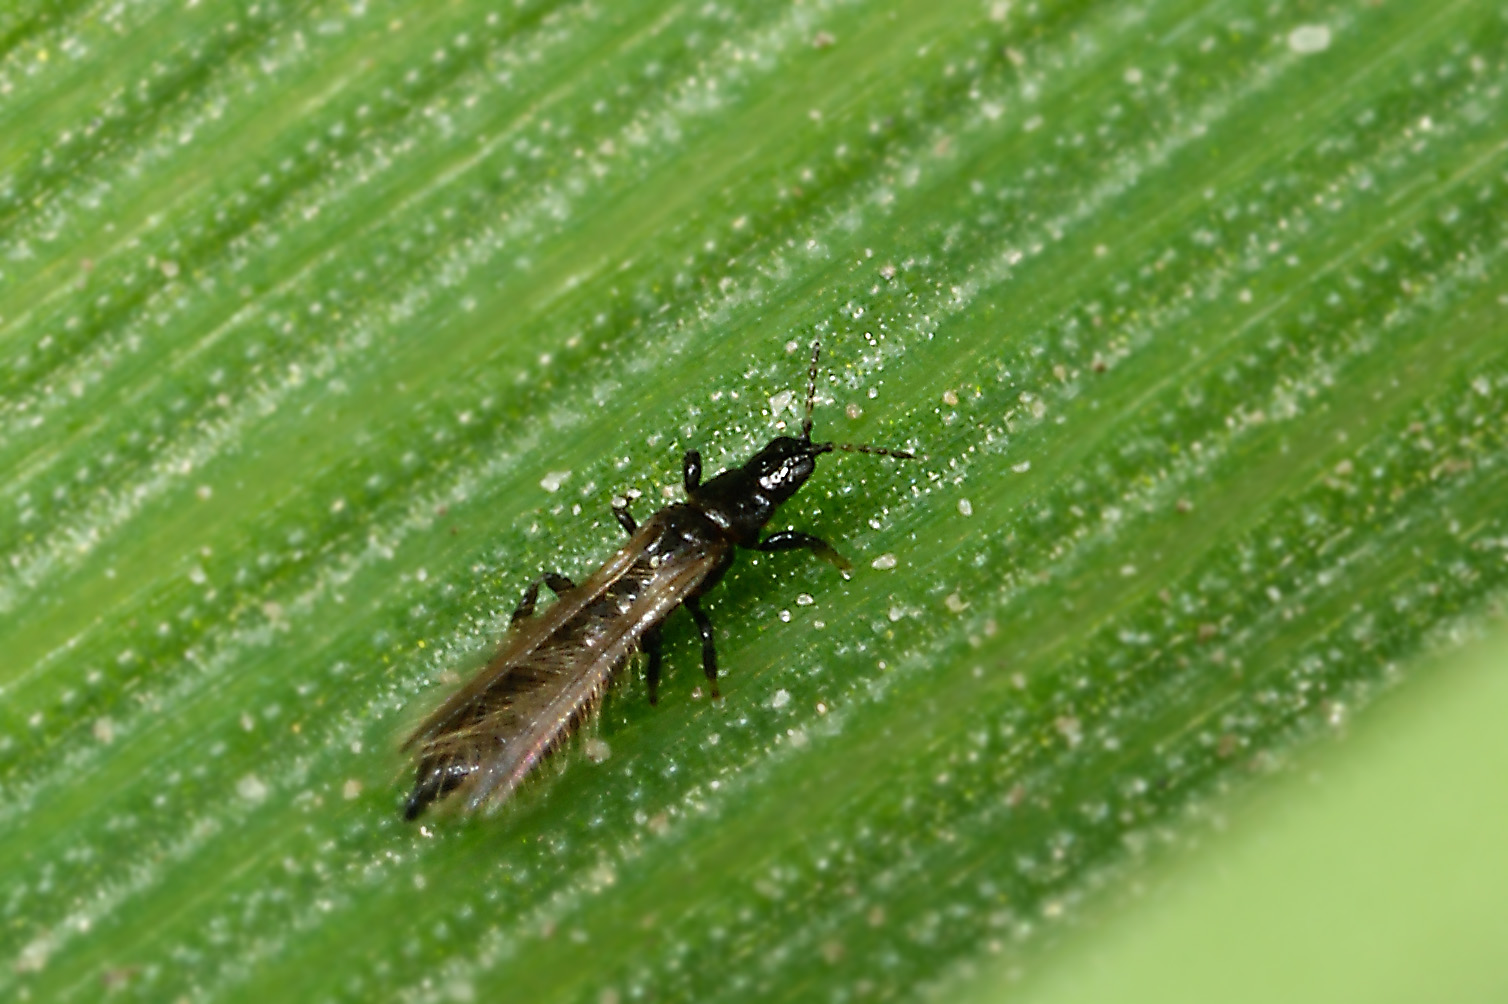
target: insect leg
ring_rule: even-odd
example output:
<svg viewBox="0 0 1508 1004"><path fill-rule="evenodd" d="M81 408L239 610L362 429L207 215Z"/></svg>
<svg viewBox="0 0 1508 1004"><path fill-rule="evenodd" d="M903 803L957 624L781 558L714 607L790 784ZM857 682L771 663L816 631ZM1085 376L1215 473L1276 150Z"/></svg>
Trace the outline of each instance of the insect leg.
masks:
<svg viewBox="0 0 1508 1004"><path fill-rule="evenodd" d="M542 584L547 585L558 595L574 587L572 580L560 573L551 571L546 572L527 587L511 618L511 623L516 623L532 615L536 605L539 589Z"/></svg>
<svg viewBox="0 0 1508 1004"><path fill-rule="evenodd" d="M641 647L648 657L648 662L645 675L649 703L654 706L657 702L657 692L661 667L661 640L660 629L656 627L642 635Z"/></svg>
<svg viewBox="0 0 1508 1004"><path fill-rule="evenodd" d="M699 452L695 450L688 450L683 456L683 484L685 492L689 495L697 490L700 485L702 472L701 459Z"/></svg>
<svg viewBox="0 0 1508 1004"><path fill-rule="evenodd" d="M637 531L637 522L630 512L626 501L621 505L613 505L613 513L622 528L631 536Z"/></svg>
<svg viewBox="0 0 1508 1004"><path fill-rule="evenodd" d="M711 698L715 700L721 699L717 681L718 673L713 628L711 621L696 599L688 599L683 603L695 620L699 629L702 641L702 655L704 672L710 683Z"/></svg>
<svg viewBox="0 0 1508 1004"><path fill-rule="evenodd" d="M535 580L529 584L511 618L511 623L515 624L533 614L536 603L541 580Z"/></svg>
<svg viewBox="0 0 1508 1004"><path fill-rule="evenodd" d="M851 569L851 563L825 541L817 537L793 530L775 532L755 545L755 549L769 552L806 549L846 573Z"/></svg>

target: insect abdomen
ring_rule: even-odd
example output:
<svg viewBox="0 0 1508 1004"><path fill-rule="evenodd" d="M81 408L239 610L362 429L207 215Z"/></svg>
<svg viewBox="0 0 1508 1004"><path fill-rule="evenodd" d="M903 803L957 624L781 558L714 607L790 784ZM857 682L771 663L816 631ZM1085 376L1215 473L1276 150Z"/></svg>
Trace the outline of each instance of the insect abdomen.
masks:
<svg viewBox="0 0 1508 1004"><path fill-rule="evenodd" d="M432 716L410 741L420 748L415 785L405 805L405 817L415 819L431 802L463 789L468 809L506 798L530 772L589 718L642 637L703 582L716 565L695 536L709 528L687 526L687 516L656 514L622 552L624 563L611 562L597 575L557 603L571 612L543 635L531 636L540 628L523 625L521 636L510 640L478 677Z"/></svg>
<svg viewBox="0 0 1508 1004"><path fill-rule="evenodd" d="M466 785L471 790L467 802L474 806L489 797L504 797L540 761L576 730L593 711L632 649L634 639L626 636L610 641L576 617L460 707L422 745L415 785L405 807L405 816L415 818L432 802Z"/></svg>

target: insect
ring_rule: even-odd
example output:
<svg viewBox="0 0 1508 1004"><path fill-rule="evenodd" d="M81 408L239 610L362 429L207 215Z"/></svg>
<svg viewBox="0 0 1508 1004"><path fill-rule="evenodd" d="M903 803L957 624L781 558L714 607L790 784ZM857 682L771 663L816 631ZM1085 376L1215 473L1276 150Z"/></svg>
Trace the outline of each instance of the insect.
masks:
<svg viewBox="0 0 1508 1004"><path fill-rule="evenodd" d="M817 457L835 449L907 459L915 456L902 450L811 441L820 343L813 343L801 437L777 436L745 463L702 482L701 456L693 449L683 455L684 502L668 505L638 525L625 504L614 506L614 515L631 539L579 587L559 572L547 572L526 588L501 647L481 671L420 724L403 745L417 758L416 777L403 814L412 821L436 800L455 794L469 811L506 800L529 774L594 712L615 677L638 650L648 655L645 677L649 703L656 704L661 665L661 625L677 606L688 609L700 632L703 668L714 700L719 697L713 625L698 599L726 573L738 547L770 552L806 549L846 573L850 564L823 539L791 529L760 536L780 505L792 497L812 475ZM558 600L538 617L533 616L541 584L555 592Z"/></svg>

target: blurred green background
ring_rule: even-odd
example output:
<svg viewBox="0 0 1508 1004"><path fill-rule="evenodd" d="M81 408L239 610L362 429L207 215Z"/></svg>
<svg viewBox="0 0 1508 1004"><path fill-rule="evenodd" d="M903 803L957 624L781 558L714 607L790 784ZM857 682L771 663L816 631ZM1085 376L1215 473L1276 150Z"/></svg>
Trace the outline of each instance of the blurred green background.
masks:
<svg viewBox="0 0 1508 1004"><path fill-rule="evenodd" d="M1001 993L1020 974L993 972L974 984L976 1000L1016 999L1041 1004L1110 1000L1151 1001L1493 1001L1508 998L1508 970L1501 958L1508 927L1501 906L1508 891L1508 866L1500 850L1508 841L1508 813L1496 795L1508 746L1501 724L1508 712L1508 639L1501 632L1429 667L1432 678L1409 688L1364 723L1345 748L1320 750L1297 761L1295 775L1253 797L1238 797L1210 818L1220 832L1200 851L1161 870L1133 900L1107 912L1034 972L1027 985Z"/></svg>
<svg viewBox="0 0 1508 1004"><path fill-rule="evenodd" d="M1317 743L1375 721L1401 745L1419 721L1465 740L1486 701L1423 698L1468 640L1493 633L1508 585L1508 272L1507 19L1491 5L1274 2L595 3L49 2L0 9L0 803L0 997L33 1000L875 1000L1077 992L1054 968L1159 988L1159 957L1198 976L1252 966L1203 916L1334 916L1320 958L1395 937L1394 910L1342 915L1339 890L1307 905L1278 888L1318 889L1316 857L1341 833L1370 833L1368 874L1406 874L1388 893L1451 914L1460 874L1490 874L1486 843L1417 844L1372 801L1405 746ZM808 343L825 346L817 435L916 449L919 463L833 456L779 521L829 538L856 563L851 581L800 555L745 556L714 598L725 701L706 700L689 623L671 619L660 707L629 673L596 727L597 757L575 755L491 818L402 824L403 732L487 655L525 583L547 567L583 578L622 540L608 503L627 494L641 517L678 494L680 452L695 446L715 472L796 419ZM1500 826L1481 747L1426 790L1467 829ZM1336 752L1333 823L1294 777ZM1442 960L1425 935L1386 962ZM1232 870L1229 894L1197 879L1210 866Z"/></svg>

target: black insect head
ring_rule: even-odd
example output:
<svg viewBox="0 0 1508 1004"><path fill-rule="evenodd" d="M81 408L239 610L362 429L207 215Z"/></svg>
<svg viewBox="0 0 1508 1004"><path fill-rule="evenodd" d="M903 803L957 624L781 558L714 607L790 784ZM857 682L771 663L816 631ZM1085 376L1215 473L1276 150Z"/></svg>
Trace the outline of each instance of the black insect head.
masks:
<svg viewBox="0 0 1508 1004"><path fill-rule="evenodd" d="M914 455L904 451L861 445L811 441L820 349L820 343L813 342L804 415L800 437L778 436L773 439L742 466L724 471L689 492L690 500L720 522L742 543L747 545L756 540L779 506L796 494L814 472L817 455L839 450L914 460Z"/></svg>

